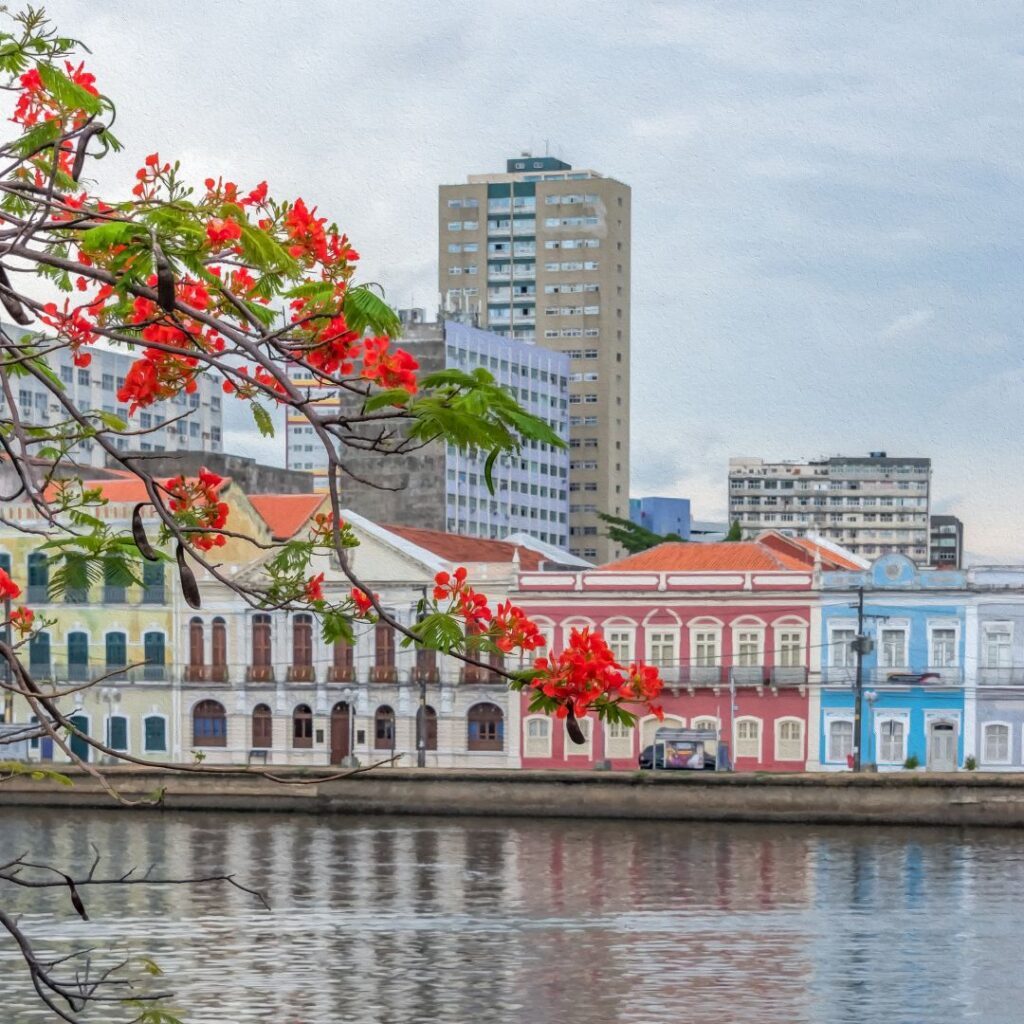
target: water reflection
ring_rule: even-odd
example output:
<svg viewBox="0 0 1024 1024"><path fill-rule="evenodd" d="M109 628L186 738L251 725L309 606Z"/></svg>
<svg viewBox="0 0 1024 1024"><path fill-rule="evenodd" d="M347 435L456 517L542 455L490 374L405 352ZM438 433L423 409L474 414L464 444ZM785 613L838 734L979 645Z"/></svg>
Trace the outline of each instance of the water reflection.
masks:
<svg viewBox="0 0 1024 1024"><path fill-rule="evenodd" d="M1020 972L1003 970L1016 945L1024 878L1023 848L1016 833L864 830L640 823L406 819L324 819L299 817L100 813L73 819L53 811L0 811L0 856L30 850L37 859L87 865L94 843L113 867L156 864L155 874L200 875L230 871L271 895L272 911L264 912L242 893L226 889L139 888L89 893L90 923L73 920L59 893L13 895L33 938L57 951L92 943L157 959L193 1024L269 1022L273 1024L531 1022L538 1024L624 1024L694 1018L764 1024L1013 1020L1024 993ZM0 971L5 980L2 1020L13 1024L49 1021L30 995L10 944L0 943Z"/></svg>

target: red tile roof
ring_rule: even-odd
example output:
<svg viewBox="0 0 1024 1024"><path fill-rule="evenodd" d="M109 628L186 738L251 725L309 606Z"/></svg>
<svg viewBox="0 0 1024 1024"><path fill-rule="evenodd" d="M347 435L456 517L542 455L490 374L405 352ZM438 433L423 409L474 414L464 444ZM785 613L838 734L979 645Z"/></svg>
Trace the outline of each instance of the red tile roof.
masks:
<svg viewBox="0 0 1024 1024"><path fill-rule="evenodd" d="M129 474L125 478L92 480L83 481L83 488L87 490L100 490L104 498L113 503L132 503L145 502L150 499L142 481L136 476ZM52 498L56 491L56 485L52 484L46 490L47 499Z"/></svg>
<svg viewBox="0 0 1024 1024"><path fill-rule="evenodd" d="M267 524L275 540L287 540L294 536L329 499L326 494L250 494L248 497L252 505Z"/></svg>
<svg viewBox="0 0 1024 1024"><path fill-rule="evenodd" d="M807 549L811 554L820 553L824 569L839 568L855 570L862 570L863 566L834 550L819 544L810 538L789 538L795 543Z"/></svg>
<svg viewBox="0 0 1024 1024"><path fill-rule="evenodd" d="M539 553L522 545L517 545L502 541L462 536L441 531L403 526L387 525L383 528L453 564L480 563L511 563L515 552L519 552L520 565L523 571L533 571L539 569L544 557Z"/></svg>
<svg viewBox="0 0 1024 1024"><path fill-rule="evenodd" d="M805 571L812 567L813 561L809 556L802 558L789 555L758 541L714 543L667 542L616 562L601 566L600 570L627 571L645 570L693 572L738 571Z"/></svg>

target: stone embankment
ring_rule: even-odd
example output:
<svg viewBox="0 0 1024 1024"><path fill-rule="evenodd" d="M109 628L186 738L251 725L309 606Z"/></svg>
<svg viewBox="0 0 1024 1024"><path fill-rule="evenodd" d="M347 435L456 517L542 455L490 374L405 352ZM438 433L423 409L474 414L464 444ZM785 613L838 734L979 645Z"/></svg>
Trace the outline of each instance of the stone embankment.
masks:
<svg viewBox="0 0 1024 1024"><path fill-rule="evenodd" d="M347 815L408 815L540 817L710 821L1024 827L1024 775L903 773L862 775L830 774L598 773L545 771L380 769L331 780L312 770L273 769L278 782L259 776L258 770L212 775L108 767L103 773L124 797L135 798L162 790L162 806L175 810L257 811ZM0 808L17 805L109 808L119 806L94 778L76 769L68 769L72 787L17 776L0 785Z"/></svg>

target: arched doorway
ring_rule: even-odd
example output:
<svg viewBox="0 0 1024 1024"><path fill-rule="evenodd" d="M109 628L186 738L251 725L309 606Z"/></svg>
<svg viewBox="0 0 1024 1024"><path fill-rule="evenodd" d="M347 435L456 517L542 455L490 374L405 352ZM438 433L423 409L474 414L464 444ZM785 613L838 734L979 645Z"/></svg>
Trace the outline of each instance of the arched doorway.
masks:
<svg viewBox="0 0 1024 1024"><path fill-rule="evenodd" d="M335 704L331 712L330 728L331 744L331 764L341 764L350 754L350 743L351 713L349 704L343 701Z"/></svg>
<svg viewBox="0 0 1024 1024"><path fill-rule="evenodd" d="M928 731L928 746L927 769L934 771L951 772L957 769L957 726L955 722L949 720L931 721Z"/></svg>

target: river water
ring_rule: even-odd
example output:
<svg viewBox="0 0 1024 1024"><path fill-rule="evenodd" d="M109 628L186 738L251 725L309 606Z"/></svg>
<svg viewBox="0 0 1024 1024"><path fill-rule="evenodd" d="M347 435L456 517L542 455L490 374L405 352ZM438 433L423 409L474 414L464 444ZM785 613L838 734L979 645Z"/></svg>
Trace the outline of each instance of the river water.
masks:
<svg viewBox="0 0 1024 1024"><path fill-rule="evenodd" d="M24 893L0 885L0 900L22 912L22 925L40 948L60 952L91 945L157 961L184 1019L192 1024L477 1024L659 1024L670 1020L754 1024L925 1024L970 1021L1010 1024L1024 1020L1024 834L1012 832L554 821L302 817L2 809L0 813L0 858L30 850L34 859L81 870L98 847L110 871L154 865L153 878L236 872L240 881L267 892L271 910L225 886L90 889L84 893L91 921L78 921L64 892ZM5 1024L46 1022L10 942L0 936L0 1020ZM109 1024L116 1013L87 1018Z"/></svg>

